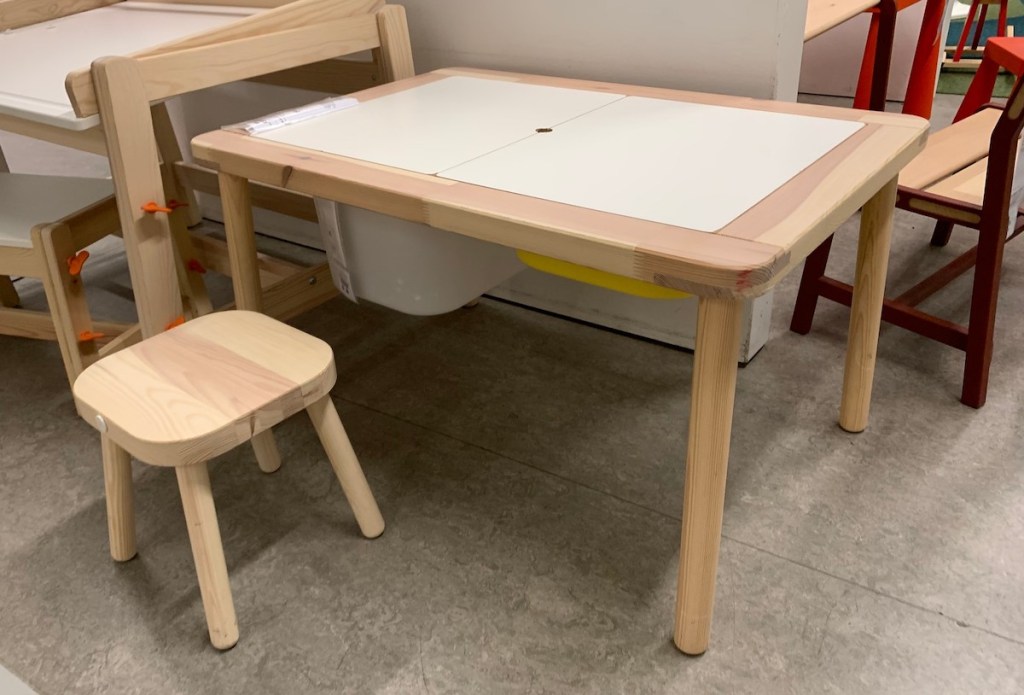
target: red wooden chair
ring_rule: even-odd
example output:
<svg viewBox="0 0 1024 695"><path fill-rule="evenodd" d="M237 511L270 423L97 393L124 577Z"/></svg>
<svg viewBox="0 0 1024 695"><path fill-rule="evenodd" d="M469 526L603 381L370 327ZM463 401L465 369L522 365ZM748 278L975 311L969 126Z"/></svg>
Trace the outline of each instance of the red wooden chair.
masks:
<svg viewBox="0 0 1024 695"><path fill-rule="evenodd" d="M961 401L967 405L980 409L986 397L1004 242L1024 231L1024 219L1018 212L1019 201L1013 195L1018 143L1024 124L1024 39L996 38L988 40L981 67L952 126L932 135L925 150L901 173L897 207L934 218L938 221L932 244L944 245L954 224L979 231L979 244L895 299L885 299L883 320L967 352ZM830 245L828 241L814 253L805 266L790 330L803 334L809 333L819 295L849 306L852 296L850 286L824 275ZM917 305L974 266L975 270L970 317L966 326L921 311ZM1005 109L988 103L1000 65L1017 75L1017 81Z"/></svg>

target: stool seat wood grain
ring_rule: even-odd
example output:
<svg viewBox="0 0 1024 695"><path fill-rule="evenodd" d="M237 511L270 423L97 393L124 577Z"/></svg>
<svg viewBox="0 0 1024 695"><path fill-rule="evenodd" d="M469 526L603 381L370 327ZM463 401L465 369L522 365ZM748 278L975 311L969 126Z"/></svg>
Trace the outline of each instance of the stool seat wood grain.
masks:
<svg viewBox="0 0 1024 695"><path fill-rule="evenodd" d="M364 536L371 538L381 535L385 524L329 395L337 377L330 345L265 315L246 311L227 311L199 317L104 358L84 371L73 386L78 413L101 432L111 553L115 560L127 561L136 555L130 455L153 465L175 467L211 641L216 648L228 649L238 641L238 631L206 461L246 442L304 408L308 412Z"/></svg>
<svg viewBox="0 0 1024 695"><path fill-rule="evenodd" d="M207 460L242 443L326 395L335 383L333 353L326 343L265 315L244 311L228 311L200 317L100 361L81 375L73 388L80 415L97 427L96 415L103 417L109 434L137 458L154 465L181 466Z"/></svg>

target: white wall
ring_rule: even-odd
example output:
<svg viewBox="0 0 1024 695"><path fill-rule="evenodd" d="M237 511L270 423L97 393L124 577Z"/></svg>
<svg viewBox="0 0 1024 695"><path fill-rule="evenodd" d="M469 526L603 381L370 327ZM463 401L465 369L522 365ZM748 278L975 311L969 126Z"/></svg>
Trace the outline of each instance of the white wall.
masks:
<svg viewBox="0 0 1024 695"><path fill-rule="evenodd" d="M806 0L730 0L723 2L697 0L400 0L407 10L418 71L454 66L486 67L771 98L795 99L799 73Z"/></svg>

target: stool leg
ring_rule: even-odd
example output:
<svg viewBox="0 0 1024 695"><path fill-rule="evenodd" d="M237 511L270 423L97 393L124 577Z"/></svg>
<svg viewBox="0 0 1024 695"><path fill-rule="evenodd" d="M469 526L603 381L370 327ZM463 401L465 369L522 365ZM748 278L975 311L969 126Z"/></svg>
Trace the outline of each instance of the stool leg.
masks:
<svg viewBox="0 0 1024 695"><path fill-rule="evenodd" d="M207 466L206 462L175 468L180 492L211 642L216 649L226 650L235 645L239 636L237 623Z"/></svg>
<svg viewBox="0 0 1024 695"><path fill-rule="evenodd" d="M1008 0L1001 0L1000 4L998 26L997 31L997 35L1004 38L1008 32Z"/></svg>
<svg viewBox="0 0 1024 695"><path fill-rule="evenodd" d="M972 50L978 50L983 32L985 23L987 21L988 5L986 4L981 6L980 11L980 15L972 42Z"/></svg>
<svg viewBox="0 0 1024 695"><path fill-rule="evenodd" d="M988 56L984 56L967 90L953 122L958 122L977 113L985 103L991 101L997 81L1000 67L997 63Z"/></svg>
<svg viewBox="0 0 1024 695"><path fill-rule="evenodd" d="M384 521L335 407L328 394L307 407L307 411L333 467L363 535L368 538L376 538L383 533L385 525Z"/></svg>
<svg viewBox="0 0 1024 695"><path fill-rule="evenodd" d="M131 463L130 455L105 434L101 434L101 443L110 552L113 559L121 562L131 560L137 554Z"/></svg>
<svg viewBox="0 0 1024 695"><path fill-rule="evenodd" d="M966 17L963 31L953 58L953 62L960 62L970 33L970 29L977 12L979 4L978 0L974 0L971 5L967 19Z"/></svg>
<svg viewBox="0 0 1024 695"><path fill-rule="evenodd" d="M251 442L260 470L268 474L276 472L281 467L281 458L278 450L271 430L266 430L252 437Z"/></svg>
<svg viewBox="0 0 1024 695"><path fill-rule="evenodd" d="M871 96L873 85L873 78L876 68L876 57L878 44L880 24L880 13L872 13L870 22L868 35L866 41L853 107L857 109L867 109L871 107Z"/></svg>

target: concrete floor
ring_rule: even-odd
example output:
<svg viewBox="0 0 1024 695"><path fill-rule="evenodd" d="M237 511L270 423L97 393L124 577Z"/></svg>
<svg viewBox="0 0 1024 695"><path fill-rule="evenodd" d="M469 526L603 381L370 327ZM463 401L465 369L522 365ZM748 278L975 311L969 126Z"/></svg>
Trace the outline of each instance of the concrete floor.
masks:
<svg viewBox="0 0 1024 695"><path fill-rule="evenodd" d="M771 341L739 379L712 647L702 658L685 658L670 644L692 354L486 300L474 309L424 320L337 299L294 322L334 345L340 370L334 397L389 525L378 541L362 540L308 422L298 416L277 429L285 465L276 475L263 476L246 448L219 458L211 469L241 632L239 646L224 654L209 647L173 473L135 465L140 556L120 566L107 553L98 437L75 413L55 345L0 337L0 587L0 662L40 693L700 693L1021 693L1024 689L1024 320L1024 258L1013 245L1007 255L989 404L978 412L957 403L963 355L892 327L883 327L871 425L863 435L846 435L836 425L848 313L823 301L813 333L803 338L787 331L797 276L778 288ZM971 235L960 232L948 250L929 249L926 222L900 214L890 279L897 289L966 246ZM129 285L120 257L108 254L86 268L98 307L117 314L129 310ZM66 165L15 139L2 138L14 170ZM968 277L929 304L960 320L968 310ZM855 248L855 220L839 234L832 272L849 277ZM28 305L41 302L39 287L19 283ZM940 121L956 101L940 99Z"/></svg>

